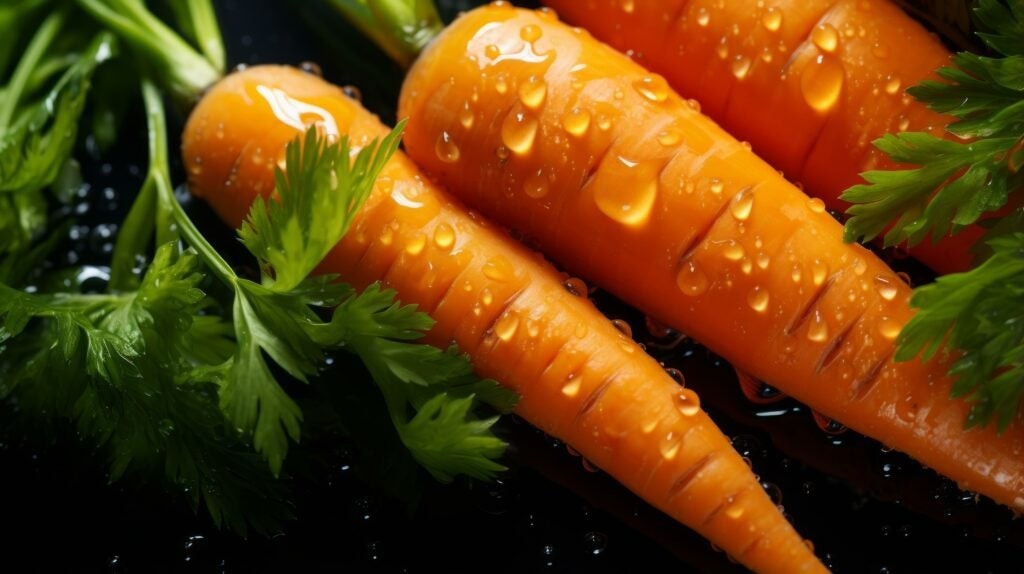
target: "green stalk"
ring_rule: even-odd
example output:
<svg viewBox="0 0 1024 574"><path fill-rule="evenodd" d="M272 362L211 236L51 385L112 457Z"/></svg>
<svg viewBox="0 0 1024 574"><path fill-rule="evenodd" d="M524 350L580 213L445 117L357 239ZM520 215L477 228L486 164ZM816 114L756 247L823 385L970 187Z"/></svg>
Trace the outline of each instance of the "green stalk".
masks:
<svg viewBox="0 0 1024 574"><path fill-rule="evenodd" d="M439 34L443 27L433 0L328 0L328 4L339 12L403 68L407 68L431 40Z"/></svg>
<svg viewBox="0 0 1024 574"><path fill-rule="evenodd" d="M221 78L221 72L169 27L147 9L142 0L77 0L78 5L104 25L113 30L141 54L152 73L179 103L189 103L197 99L205 89Z"/></svg>
<svg viewBox="0 0 1024 574"><path fill-rule="evenodd" d="M226 65L226 56L220 31L212 4L209 0L176 0L169 3L172 9L180 27L187 36L197 44L205 57L219 72L224 73Z"/></svg>
<svg viewBox="0 0 1024 574"><path fill-rule="evenodd" d="M0 138L4 135L9 128L14 112L24 93L34 72L41 61L47 49L59 33L67 16L67 10L59 10L49 15L41 25L29 44L13 73L10 81L4 91L4 96L0 101Z"/></svg>

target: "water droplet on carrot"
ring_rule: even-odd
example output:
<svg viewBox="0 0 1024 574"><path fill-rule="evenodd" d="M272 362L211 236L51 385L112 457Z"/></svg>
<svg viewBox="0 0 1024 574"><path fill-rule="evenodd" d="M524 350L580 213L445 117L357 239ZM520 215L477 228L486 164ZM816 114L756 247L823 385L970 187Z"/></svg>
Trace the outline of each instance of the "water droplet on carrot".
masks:
<svg viewBox="0 0 1024 574"><path fill-rule="evenodd" d="M490 44L484 47L484 54L487 58L492 59L496 59L501 56L501 51L498 45Z"/></svg>
<svg viewBox="0 0 1024 574"><path fill-rule="evenodd" d="M686 100L687 106L693 111L698 113L701 112L701 106L698 100L690 98Z"/></svg>
<svg viewBox="0 0 1024 574"><path fill-rule="evenodd" d="M894 95L899 92L901 85L901 80L897 77L889 76L886 81L885 88L886 93L890 95Z"/></svg>
<svg viewBox="0 0 1024 574"><path fill-rule="evenodd" d="M815 27L812 32L811 37L813 43L820 49L825 52L830 53L834 52L838 46L839 40L839 34L831 24L825 23Z"/></svg>
<svg viewBox="0 0 1024 574"><path fill-rule="evenodd" d="M669 89L666 82L661 76L655 75L649 75L641 78L633 83L634 88L646 99L653 102L662 102L666 100L669 93Z"/></svg>
<svg viewBox="0 0 1024 574"><path fill-rule="evenodd" d="M889 340L894 340L899 334L901 332L902 326L897 320L887 317L882 317L879 322L878 327L879 331L883 337Z"/></svg>
<svg viewBox="0 0 1024 574"><path fill-rule="evenodd" d="M448 250L453 246L455 238L455 233L452 227L446 223L440 223L435 229L433 237L434 242L437 247L444 250Z"/></svg>
<svg viewBox="0 0 1024 574"><path fill-rule="evenodd" d="M745 255L745 250L739 243L732 239L728 239L724 241L724 245L722 253L725 258L732 261L740 261Z"/></svg>
<svg viewBox="0 0 1024 574"><path fill-rule="evenodd" d="M683 416L690 417L700 413L700 402L699 397L696 392L688 388L681 388L675 396L675 404L677 409Z"/></svg>
<svg viewBox="0 0 1024 574"><path fill-rule="evenodd" d="M746 221L751 214L754 201L753 186L746 186L733 196L730 202L730 212L735 219L739 221Z"/></svg>
<svg viewBox="0 0 1024 574"><path fill-rule="evenodd" d="M449 163L455 163L460 159L461 153L457 145L452 139L451 135L446 131L442 131L439 135L435 145L435 152L437 156L442 162Z"/></svg>
<svg viewBox="0 0 1024 574"><path fill-rule="evenodd" d="M702 6L698 10L697 14L696 19L697 24L701 27L707 27L710 21L710 14L707 8Z"/></svg>
<svg viewBox="0 0 1024 574"><path fill-rule="evenodd" d="M729 54L729 48L727 38L723 36L720 41L716 46L715 51L719 59L725 60Z"/></svg>
<svg viewBox="0 0 1024 574"><path fill-rule="evenodd" d="M887 301L890 301L894 299L898 293L898 289L897 286L893 280L883 276L879 275L874 278L876 290L883 299Z"/></svg>
<svg viewBox="0 0 1024 574"><path fill-rule="evenodd" d="M828 270L828 265L820 260L815 260L812 264L812 281L815 286L819 286L826 280L829 269Z"/></svg>
<svg viewBox="0 0 1024 574"><path fill-rule="evenodd" d="M406 244L405 251L411 255L419 255L423 250L426 244L427 240L426 236L422 234L417 234Z"/></svg>
<svg viewBox="0 0 1024 574"><path fill-rule="evenodd" d="M823 342L827 340L829 331L827 324L819 309L814 310L807 333L808 340L815 342Z"/></svg>
<svg viewBox="0 0 1024 574"><path fill-rule="evenodd" d="M807 200L807 205L810 210L815 213L824 213L826 207L824 201L819 198L811 198Z"/></svg>
<svg viewBox="0 0 1024 574"><path fill-rule="evenodd" d="M649 434L653 432L657 427L659 423L659 419L652 419L647 421L641 426L641 430L643 434Z"/></svg>
<svg viewBox="0 0 1024 574"><path fill-rule="evenodd" d="M750 59L741 55L737 55L731 66L731 71L734 77L739 80L743 80L749 72L752 64Z"/></svg>
<svg viewBox="0 0 1024 574"><path fill-rule="evenodd" d="M710 191L715 194L719 194L723 191L724 187L723 183L720 179L716 178L712 178L710 181Z"/></svg>
<svg viewBox="0 0 1024 574"><path fill-rule="evenodd" d="M484 265L482 270L484 275L488 278L495 281L504 282L509 280L514 276L515 271L510 261L502 255L498 255L489 259Z"/></svg>
<svg viewBox="0 0 1024 574"><path fill-rule="evenodd" d="M544 102L547 94L547 85L544 80L535 76L531 76L519 86L519 92L520 100L527 108L535 110L539 108Z"/></svg>
<svg viewBox="0 0 1024 574"><path fill-rule="evenodd" d="M801 83L801 90L807 104L816 110L822 112L830 110L837 102L842 91L845 78L845 74L842 64L832 56L821 54L802 72Z"/></svg>
<svg viewBox="0 0 1024 574"><path fill-rule="evenodd" d="M514 336L518 329L520 321L518 314L511 311L508 311L501 316L495 324L494 329L494 333L502 342L509 342Z"/></svg>
<svg viewBox="0 0 1024 574"><path fill-rule="evenodd" d="M611 322L614 327L622 334L627 337L632 337L632 330L629 324L625 321L621 319L613 319Z"/></svg>
<svg viewBox="0 0 1024 574"><path fill-rule="evenodd" d="M580 390L582 383L582 376L578 376L575 374L570 374L561 390L564 395L571 398L577 396Z"/></svg>
<svg viewBox="0 0 1024 574"><path fill-rule="evenodd" d="M664 146L668 147L677 145L681 142L682 138L681 132L673 128L669 128L659 133L657 137L659 143Z"/></svg>
<svg viewBox="0 0 1024 574"><path fill-rule="evenodd" d="M459 119L462 126L466 129L471 129L474 123L475 116L469 101L466 101L460 113Z"/></svg>
<svg viewBox="0 0 1024 574"><path fill-rule="evenodd" d="M569 134L579 137L587 133L590 125L591 117L590 112L579 107L573 107L570 111L565 114L562 119L562 126Z"/></svg>
<svg viewBox="0 0 1024 574"><path fill-rule="evenodd" d="M612 124L612 119L607 115L602 113L597 116L597 125L602 131L606 131L611 128Z"/></svg>
<svg viewBox="0 0 1024 574"><path fill-rule="evenodd" d="M740 519L744 514L744 509L742 505L736 502L730 502L725 511L725 515L729 518L735 520Z"/></svg>
<svg viewBox="0 0 1024 574"><path fill-rule="evenodd" d="M761 53L760 57L763 62L768 63L772 62L773 58L773 54L769 48L764 48Z"/></svg>
<svg viewBox="0 0 1024 574"><path fill-rule="evenodd" d="M533 147L538 127L538 122L536 118L523 112L515 112L506 116L502 126L502 141L507 148L518 155L524 155L530 152Z"/></svg>
<svg viewBox="0 0 1024 574"><path fill-rule="evenodd" d="M532 43L539 39L542 35L542 31L539 26L531 24L523 27L520 30L520 36L522 40Z"/></svg>
<svg viewBox="0 0 1024 574"><path fill-rule="evenodd" d="M685 387L685 377L682 372L678 369L669 367L671 368L665 368L665 372L682 387Z"/></svg>
<svg viewBox="0 0 1024 574"><path fill-rule="evenodd" d="M749 258L744 257L741 262L741 270L744 275L750 275L753 269L753 264Z"/></svg>
<svg viewBox="0 0 1024 574"><path fill-rule="evenodd" d="M852 268L855 274L859 276L864 274L867 269L867 263L863 258L857 257L853 263Z"/></svg>
<svg viewBox="0 0 1024 574"><path fill-rule="evenodd" d="M508 83L506 78L503 73L498 75L495 79L495 90L500 94L505 94L508 89Z"/></svg>
<svg viewBox="0 0 1024 574"><path fill-rule="evenodd" d="M767 290L760 286L755 286L749 293L747 297L747 301L750 307L755 311L759 313L763 313L767 310L770 300L770 296Z"/></svg>
<svg viewBox="0 0 1024 574"><path fill-rule="evenodd" d="M765 270L769 267L770 263L770 257L766 252L762 252L757 255L756 262L758 269Z"/></svg>
<svg viewBox="0 0 1024 574"><path fill-rule="evenodd" d="M685 294L691 296L699 296L706 292L710 283L708 278L695 261L686 261L681 266L676 276L677 287Z"/></svg>
<svg viewBox="0 0 1024 574"><path fill-rule="evenodd" d="M563 282L563 287L571 294L575 296L584 297L587 295L588 291L586 284L583 280L575 277L570 277Z"/></svg>
<svg viewBox="0 0 1024 574"><path fill-rule="evenodd" d="M655 162L647 161L636 162L618 155L613 161L603 165L594 182L594 201L600 211L617 222L631 226L642 225L649 218L657 196L658 186L657 178L659 165Z"/></svg>
<svg viewBox="0 0 1024 574"><path fill-rule="evenodd" d="M899 132L906 132L909 127L910 122L909 118L905 116L901 116L897 127Z"/></svg>
<svg viewBox="0 0 1024 574"><path fill-rule="evenodd" d="M620 6L624 13L630 14L634 12L635 8L635 4L634 0L621 0Z"/></svg>
<svg viewBox="0 0 1024 574"><path fill-rule="evenodd" d="M671 460L675 458L680 448L680 439L675 435L674 431L669 431L662 440L659 447L660 453L665 460Z"/></svg>
<svg viewBox="0 0 1024 574"><path fill-rule="evenodd" d="M386 246L391 245L394 239L394 229L390 226L386 226L381 232L379 239L379 241L381 244Z"/></svg>
<svg viewBox="0 0 1024 574"><path fill-rule="evenodd" d="M524 191L528 197L537 199L546 196L549 190L549 182L547 176L543 173L543 169L540 169L528 177L524 184Z"/></svg>
<svg viewBox="0 0 1024 574"><path fill-rule="evenodd" d="M526 322L527 335L531 338L535 338L539 336L541 330L541 326L538 320L528 319Z"/></svg>
<svg viewBox="0 0 1024 574"><path fill-rule="evenodd" d="M783 13L778 7L770 7L764 13L761 20L762 25L768 30L774 32L780 29L783 19Z"/></svg>
<svg viewBox="0 0 1024 574"><path fill-rule="evenodd" d="M493 294L489 288L486 287L481 290L481 303L486 306L492 305L493 301Z"/></svg>
<svg viewBox="0 0 1024 574"><path fill-rule="evenodd" d="M791 274L791 278L794 283L799 283L802 278L802 271L799 265L795 264L792 269Z"/></svg>

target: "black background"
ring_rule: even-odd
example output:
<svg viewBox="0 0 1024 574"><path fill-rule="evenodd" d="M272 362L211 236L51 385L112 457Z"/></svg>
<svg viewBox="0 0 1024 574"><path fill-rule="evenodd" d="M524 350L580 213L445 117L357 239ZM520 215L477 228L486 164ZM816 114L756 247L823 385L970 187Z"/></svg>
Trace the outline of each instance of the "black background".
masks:
<svg viewBox="0 0 1024 574"><path fill-rule="evenodd" d="M510 416L500 423L499 431L510 441L509 470L496 485L459 481L446 487L423 479L419 505L412 509L357 477L363 457L344 437L328 434L304 438L303 447L317 459L290 477L297 519L271 538L253 534L248 540L215 529L203 513L194 514L182 497L154 486L125 481L107 485L103 454L81 444L69 429L41 430L23 423L10 403L0 410L0 490L2 503L0 549L8 571L191 572L305 571L388 572L642 572L664 569L676 572L742 572L707 542L648 507L602 473L591 471L563 445ZM644 319L599 291L592 295L610 317L626 319L655 356L686 374L687 384L701 394L705 408L734 441L799 530L836 572L1018 572L1024 529L1007 510L963 492L906 457L850 432L832 436L818 428L807 409L788 400L769 405L756 405L742 396L730 366L688 341L670 350L646 332ZM217 6L231 64L316 62L329 81L360 87L365 105L391 123L402 74L337 17L314 6L295 7L286 2L223 0ZM139 109L133 109L118 147L105 154L84 155L86 211L70 234L67 262L104 265L106 251L144 171L144 132ZM229 252L234 244L230 234L204 207L183 197L191 216ZM364 376L359 367L341 357L321 382ZM475 2L442 2L446 19ZM172 113L171 134L179 132L184 113Z"/></svg>

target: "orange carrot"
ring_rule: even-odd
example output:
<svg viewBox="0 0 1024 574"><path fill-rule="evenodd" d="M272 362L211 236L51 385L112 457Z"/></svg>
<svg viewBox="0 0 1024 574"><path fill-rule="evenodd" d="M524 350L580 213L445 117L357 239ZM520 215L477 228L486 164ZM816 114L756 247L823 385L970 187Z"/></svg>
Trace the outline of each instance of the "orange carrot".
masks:
<svg viewBox="0 0 1024 574"><path fill-rule="evenodd" d="M992 428L963 430L968 404L948 398L951 383L944 360L893 362L894 340L912 314L908 304L910 290L886 265L861 246L843 244L841 226L827 213L821 200L807 197L749 150L669 89L664 80L582 32L561 24L552 14L515 9L502 3L466 13L436 38L410 70L400 99L400 116L409 118L404 141L410 156L469 205L513 228L571 271L593 281L651 316L696 338L732 363L831 418L906 453L959 483L1016 509L1024 509L1024 428L1017 424L1000 436Z"/></svg>
<svg viewBox="0 0 1024 574"><path fill-rule="evenodd" d="M437 321L427 340L443 347L454 341L470 356L479 374L502 382L522 395L516 411L531 423L564 441L656 507L694 529L753 570L763 572L819 572L826 571L762 489L758 481L724 435L700 408L696 393L677 384L654 360L601 316L588 300L569 293L553 268L441 192L400 152L389 162L348 234L320 265L360 288L378 281L397 290L402 302L416 304ZM319 78L285 67L255 67L228 77L209 91L190 116L183 138L183 152L192 193L207 200L227 223L237 227L255 196L272 191L274 167L287 142L313 122L329 135L348 135L357 146L387 133L377 118Z"/></svg>
<svg viewBox="0 0 1024 574"><path fill-rule="evenodd" d="M626 3L619 0L545 0L570 22L584 26L598 38L632 54L637 63L663 75L678 92L699 101L704 112L736 137L750 142L756 152L792 179L803 183L810 194L822 198L829 208L844 211L850 205L838 198L845 189L862 182L859 173L872 169L892 169L897 166L870 144L876 138L899 131L924 131L940 135L953 118L933 112L904 92L907 87L935 77L934 70L950 63L951 55L933 36L888 0L779 0L754 4L743 0L637 0ZM930 240L909 249L914 256L941 273L966 270L971 262L969 250L983 232L976 225L935 245Z"/></svg>

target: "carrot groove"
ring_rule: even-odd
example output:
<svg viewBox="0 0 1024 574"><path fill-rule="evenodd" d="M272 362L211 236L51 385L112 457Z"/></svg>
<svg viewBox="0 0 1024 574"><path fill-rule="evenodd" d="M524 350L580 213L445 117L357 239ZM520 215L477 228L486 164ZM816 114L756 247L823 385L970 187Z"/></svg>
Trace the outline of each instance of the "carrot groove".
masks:
<svg viewBox="0 0 1024 574"><path fill-rule="evenodd" d="M566 441L594 463L655 506L704 535L753 570L764 572L820 572L825 570L781 514L726 438L701 409L696 393L679 386L654 360L601 316L587 299L568 293L553 268L447 196L423 177L401 152L389 162L347 236L325 259L320 269L336 273L359 288L378 281L396 289L403 302L421 305L437 321L427 340L443 347L454 341L470 355L479 374L499 380L523 396L516 412L538 427ZM255 67L228 77L206 94L189 119L182 143L191 192L207 200L227 223L238 226L254 196L272 191L274 166L284 146L307 124L315 123L329 135L348 135L357 146L386 133L379 121L326 82L288 67Z"/></svg>
<svg viewBox="0 0 1024 574"><path fill-rule="evenodd" d="M935 77L934 70L950 62L951 55L935 38L888 0L783 0L754 4L740 0L637 0L628 4L615 0L545 0L570 22L586 27L596 37L629 54L642 66L663 75L677 91L700 102L704 112L736 137L751 142L755 151L833 209L844 211L849 205L837 198L846 189L862 181L858 174L869 169L890 169L896 166L870 142L888 132L922 131L940 134L952 118L931 111L905 93L905 88ZM929 240L910 249L913 255L940 273L966 270L970 263L969 248L979 239L982 230L974 227L933 245Z"/></svg>
<svg viewBox="0 0 1024 574"><path fill-rule="evenodd" d="M403 87L399 116L409 118L404 140L409 156L468 204L516 230L575 273L588 278L653 317L696 338L738 367L845 425L907 453L960 484L1019 510L1024 508L1024 463L1019 456L1024 438L1019 424L1000 436L991 429L962 430L967 403L947 399L950 384L943 361L892 363L895 336L912 315L908 302L910 290L882 261L860 246L842 244L841 227L826 211L822 202L807 197L743 145L669 89L665 81L577 29L560 24L552 13L533 12L499 4L468 12L445 30L415 63Z"/></svg>

